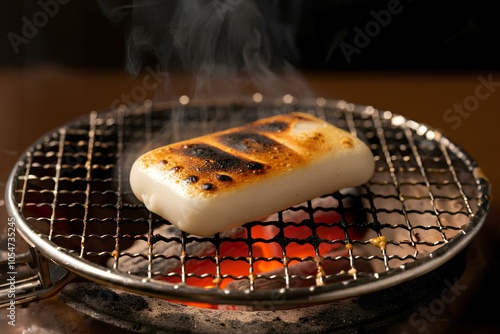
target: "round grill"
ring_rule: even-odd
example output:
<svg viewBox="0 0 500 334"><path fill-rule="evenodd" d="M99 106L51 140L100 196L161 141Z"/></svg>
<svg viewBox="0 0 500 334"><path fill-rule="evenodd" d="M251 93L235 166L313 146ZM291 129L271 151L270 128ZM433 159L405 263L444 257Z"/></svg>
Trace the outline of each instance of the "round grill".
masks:
<svg viewBox="0 0 500 334"><path fill-rule="evenodd" d="M466 247L482 226L489 204L489 184L472 158L437 131L391 112L335 100L284 98L264 100L252 98L189 101L187 97L172 101L132 106L92 113L50 132L27 149L10 176L7 197L9 211L17 220L18 229L27 241L49 259L82 277L128 291L167 299L218 304L248 305L256 308L318 303L356 296L391 286L424 274L440 266ZM368 183L358 188L346 189L298 205L261 220L209 237L201 237L181 232L164 219L150 212L134 198L128 186L128 167L139 154L154 147L242 124L263 117L291 111L304 111L324 119L364 140L372 150L376 164L375 174Z"/></svg>

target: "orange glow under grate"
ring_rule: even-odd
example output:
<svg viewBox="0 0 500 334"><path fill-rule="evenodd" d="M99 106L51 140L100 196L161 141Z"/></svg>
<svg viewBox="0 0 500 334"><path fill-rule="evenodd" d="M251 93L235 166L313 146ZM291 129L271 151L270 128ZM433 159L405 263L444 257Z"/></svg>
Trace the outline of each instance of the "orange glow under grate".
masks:
<svg viewBox="0 0 500 334"><path fill-rule="evenodd" d="M344 241L347 233L341 226L342 216L335 212L316 212L313 217L316 224L306 224L291 222L283 223L289 225L280 228L274 224L265 225L261 224L250 227L251 239L262 239L262 242L253 242L251 252L247 243L243 241L225 241L220 243L217 258L222 259L217 265L212 255L207 258L191 258L185 261L185 271L192 274L185 279L187 285L208 288L218 287L224 289L238 277L247 279L250 274L249 254L251 254L253 275L267 274L284 268L285 258L288 262L287 267L292 268L299 263L327 255L341 256L347 254ZM355 240L361 238L365 232L362 227L349 226L349 240ZM205 303L169 300L174 302L192 306L214 309L218 309L219 305ZM178 268L175 272L177 275L169 277L162 277L161 279L170 283L182 283L182 269ZM315 235L317 240L325 240L316 247L309 241ZM347 213L344 218L349 222L355 219L352 213ZM302 276L314 275L316 271L310 272L300 272ZM225 306L225 310L240 309L236 306ZM286 240L285 243L271 240ZM219 281L213 277L222 277ZM282 236L277 236L282 230ZM314 232L310 229L314 226Z"/></svg>

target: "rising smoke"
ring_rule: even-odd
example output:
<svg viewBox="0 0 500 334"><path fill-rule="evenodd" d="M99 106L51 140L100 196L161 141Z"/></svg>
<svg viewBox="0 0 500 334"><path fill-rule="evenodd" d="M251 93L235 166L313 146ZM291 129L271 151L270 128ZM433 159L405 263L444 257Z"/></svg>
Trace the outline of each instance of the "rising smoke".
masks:
<svg viewBox="0 0 500 334"><path fill-rule="evenodd" d="M274 0L181 0L161 1L157 0L133 1L127 5L112 6L109 1L101 0L101 7L112 21L128 20L130 28L127 35L125 67L129 73L138 74L147 64L156 63L164 72L177 71L188 73L194 77L194 82L192 95L199 96L242 93L245 88L271 95L289 93L296 95L310 95L309 90L291 64L299 58L294 43L295 24L300 15L301 1L287 1L287 9L283 12L283 2ZM169 84L174 84L175 76L171 75Z"/></svg>

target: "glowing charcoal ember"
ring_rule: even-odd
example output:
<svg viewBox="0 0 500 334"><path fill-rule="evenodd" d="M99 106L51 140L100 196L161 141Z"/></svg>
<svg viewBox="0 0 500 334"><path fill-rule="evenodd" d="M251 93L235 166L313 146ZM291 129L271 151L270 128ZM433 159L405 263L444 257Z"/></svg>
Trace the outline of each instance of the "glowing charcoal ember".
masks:
<svg viewBox="0 0 500 334"><path fill-rule="evenodd" d="M167 275L172 273L179 272L180 264L180 258L182 254L182 242L181 244L182 233L179 229L171 225L162 225L154 229L154 237L156 240L152 245L152 252L156 255L151 261L152 270L158 275ZM143 274L148 272L149 262L148 256L150 252L150 246L147 241L147 235L144 235L144 240L136 240L129 249L124 250L119 260L117 269L124 272L129 272L133 274ZM198 241L192 241L186 244L185 251L187 255L196 257L211 256L215 256L215 246L211 238L204 238L204 240ZM237 227L220 233L221 238L229 237L234 238L245 236L245 231L242 227ZM114 258L110 258L107 264L108 267L113 267L114 263Z"/></svg>
<svg viewBox="0 0 500 334"><path fill-rule="evenodd" d="M274 214L263 220L264 224L260 224L252 227L252 238L261 238L268 241L283 237L286 242L285 250L279 242L269 242L261 248L266 258L274 257L279 259L285 254L289 257L313 257L317 254L311 240L315 239L318 243L318 253L322 255L343 247L345 240L358 240L362 238L366 231L364 227L364 214L355 188L347 188L342 190L343 208L339 208L338 199L331 195L314 199L278 213ZM282 263L278 261L267 262L259 261L256 265L260 273L283 267ZM281 228L283 230L282 235L278 236ZM273 223L267 225L265 222Z"/></svg>

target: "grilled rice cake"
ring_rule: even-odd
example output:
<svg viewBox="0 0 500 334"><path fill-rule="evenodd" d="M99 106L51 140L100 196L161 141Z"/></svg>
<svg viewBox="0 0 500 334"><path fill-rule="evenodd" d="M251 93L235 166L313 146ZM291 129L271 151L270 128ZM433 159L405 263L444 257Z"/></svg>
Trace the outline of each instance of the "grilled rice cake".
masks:
<svg viewBox="0 0 500 334"><path fill-rule="evenodd" d="M156 148L140 156L133 164L130 174L130 182L133 193L151 211L166 219L185 232L197 235L210 235L266 216L307 200L337 191L342 188L362 185L368 181L374 173L374 161L372 153L364 142L345 131L307 113L295 112L261 119L245 125Z"/></svg>

